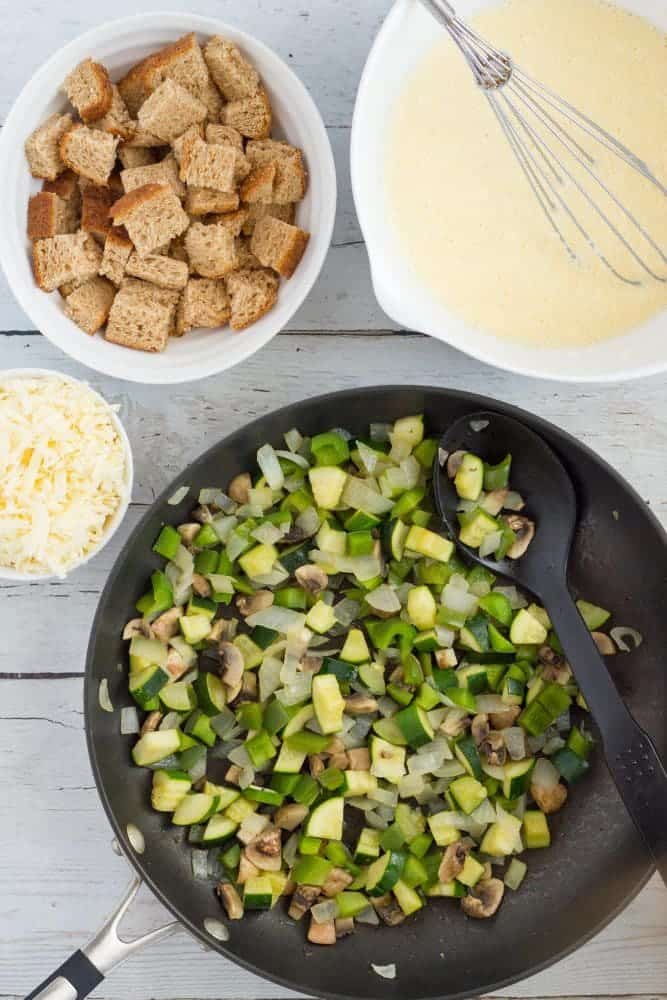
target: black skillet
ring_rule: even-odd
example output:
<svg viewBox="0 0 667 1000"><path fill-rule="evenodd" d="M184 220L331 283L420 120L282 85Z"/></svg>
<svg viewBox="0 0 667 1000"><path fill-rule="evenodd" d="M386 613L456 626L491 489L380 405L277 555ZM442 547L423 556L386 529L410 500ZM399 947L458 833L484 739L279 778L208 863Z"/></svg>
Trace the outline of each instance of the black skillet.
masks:
<svg viewBox="0 0 667 1000"><path fill-rule="evenodd" d="M553 844L550 850L530 852L528 877L518 894L509 893L493 921L467 921L451 900L428 907L398 928L363 928L331 949L308 946L303 927L290 921L281 908L231 924L229 942L217 942L204 929L204 920L223 916L209 885L192 880L189 851L181 845L182 835L149 807L150 775L129 765L130 737L120 737L118 712L104 713L98 703L99 682L107 677L114 706L129 704L125 677L116 667L126 656L120 636L150 573L160 562L150 549L162 522L181 523L193 499L171 508L166 502L180 484L190 484L192 498L201 487L220 484L253 465L257 447L266 441L277 441L293 425L310 434L341 425L361 435L370 423L424 411L430 434L441 434L459 417L485 408L517 418L542 435L567 467L577 494L579 521L569 566L571 592L614 610L614 623L636 627L645 639L637 651L608 660L615 682L637 720L651 736L660 754L667 753L667 704L665 684L667 550L666 535L641 499L614 471L580 442L539 418L488 398L432 387L381 387L346 391L304 401L258 419L214 447L190 466L161 496L130 537L116 563L100 601L88 652L84 695L87 739L94 777L117 839L138 873L183 926L222 955L299 993L342 998L460 998L493 992L542 969L566 955L593 936L630 902L654 870L598 751L589 775L575 788L565 809L552 819ZM71 959L66 971L83 997L100 979L93 966L113 967L98 940ZM146 838L145 854L135 854L126 831L128 822L138 825ZM396 963L396 980L380 979L370 966ZM65 997L52 985L43 996Z"/></svg>

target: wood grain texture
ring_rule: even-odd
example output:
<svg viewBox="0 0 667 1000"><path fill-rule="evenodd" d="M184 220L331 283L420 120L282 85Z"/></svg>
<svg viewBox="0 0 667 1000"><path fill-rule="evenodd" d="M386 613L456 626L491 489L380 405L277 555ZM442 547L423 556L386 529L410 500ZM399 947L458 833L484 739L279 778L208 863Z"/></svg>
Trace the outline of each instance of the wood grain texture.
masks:
<svg viewBox="0 0 667 1000"><path fill-rule="evenodd" d="M0 752L5 774L19 776L12 784L11 808L4 810L0 861L0 995L26 993L73 949L82 945L114 905L128 879L126 862L114 855L110 847L111 833L97 796L84 747L81 679L0 682ZM659 994L667 982L667 891L654 879L628 909L588 946L550 970L500 994L515 997L642 995ZM264 982L209 953L183 931L139 955L117 969L95 995L106 1000L150 997L159 1000L196 996L202 1000L284 997L290 993ZM165 910L145 891L126 926L130 935L165 921Z"/></svg>

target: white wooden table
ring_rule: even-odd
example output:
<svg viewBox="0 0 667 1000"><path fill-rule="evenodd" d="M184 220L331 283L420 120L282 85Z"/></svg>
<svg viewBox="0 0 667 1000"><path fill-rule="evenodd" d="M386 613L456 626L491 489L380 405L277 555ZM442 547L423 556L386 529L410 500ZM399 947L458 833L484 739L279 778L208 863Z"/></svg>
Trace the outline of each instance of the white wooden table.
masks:
<svg viewBox="0 0 667 1000"><path fill-rule="evenodd" d="M351 200L347 160L349 129L356 85L367 50L391 0L198 0L197 12L232 21L255 33L288 59L310 88L323 113L338 161L340 199L334 243L320 282L288 331L248 362L224 376L169 390L100 378L68 360L36 332L0 282L0 365L47 367L84 377L120 407L133 446L136 466L135 496L124 526L106 552L66 581L39 585L0 585L0 756L4 778L0 830L0 1000L23 996L89 935L115 903L129 876L126 863L111 852L111 833L95 791L83 741L82 668L91 620L106 575L123 541L153 498L191 458L243 423L282 404L330 389L386 382L441 384L487 393L539 412L582 439L627 474L664 523L667 519L667 377L603 388L567 387L515 377L490 369L430 340L393 330L373 298L362 240ZM655 878L630 907L599 937L558 966L504 992L511 997L648 997L667 1000L667 892ZM94 994L106 1000L237 998L248 1000L292 995L204 952L184 931L118 969ZM4 116L23 83L55 47L102 20L135 12L135 0L47 2L19 6L0 0L0 116ZM137 931L158 923L164 916L159 904L145 893L128 927ZM179 8L178 0L143 0L141 10Z"/></svg>

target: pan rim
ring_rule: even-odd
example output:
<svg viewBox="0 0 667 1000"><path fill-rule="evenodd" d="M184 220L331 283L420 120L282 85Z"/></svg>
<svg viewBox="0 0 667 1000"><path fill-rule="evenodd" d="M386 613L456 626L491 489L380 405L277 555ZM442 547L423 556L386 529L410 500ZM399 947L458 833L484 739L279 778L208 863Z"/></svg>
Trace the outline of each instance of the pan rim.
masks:
<svg viewBox="0 0 667 1000"><path fill-rule="evenodd" d="M100 596L93 621L86 655L83 694L86 743L95 785L106 815L127 859L142 880L183 927L209 948L253 974L293 991L303 993L304 987L296 981L268 972L233 952L225 943L212 939L205 930L183 914L156 883L149 870L132 848L126 833L117 819L103 783L97 753L92 736L92 719L88 707L96 700L96 692L91 692L94 639L107 597L123 567L128 553L155 509L165 503L189 471L239 434L271 417L277 419L308 403L324 406L355 396L394 393L402 395L437 392L470 407L471 412L481 409L495 410L525 422L539 433L546 431L555 434L564 447L574 447L601 467L642 510L667 547L667 532L640 495L617 470L591 448L560 427L529 411L493 397L437 385L415 385L380 384L350 388L304 398L258 416L223 437L199 455L171 481L145 512L126 541L113 566ZM573 954L595 937L625 910L647 884L656 869L646 856L646 868L635 885L612 910L576 941L543 961L532 964L521 973L456 993L422 993L414 1000L461 1000L506 988L541 972ZM358 1000L358 994L318 990L316 996L332 1000Z"/></svg>

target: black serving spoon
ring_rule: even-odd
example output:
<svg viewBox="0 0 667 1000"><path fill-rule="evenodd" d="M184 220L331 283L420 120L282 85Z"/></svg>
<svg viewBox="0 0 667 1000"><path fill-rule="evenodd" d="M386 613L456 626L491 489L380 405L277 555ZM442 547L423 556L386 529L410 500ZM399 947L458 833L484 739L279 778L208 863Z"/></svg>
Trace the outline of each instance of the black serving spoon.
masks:
<svg viewBox="0 0 667 1000"><path fill-rule="evenodd" d="M606 761L625 805L652 856L663 880L667 885L667 772L652 742L631 715L615 685L567 586L567 567L577 521L577 500L573 483L563 464L543 439L519 421L492 411L473 412L452 424L440 441L440 452L434 463L434 491L438 511L456 544L468 558L531 592L544 606L602 736ZM535 535L524 555L517 559L492 560L460 542L457 508L461 501L447 472L444 453L451 455L458 451L474 453L490 464L499 463L508 453L512 455L512 484L527 503L525 513L535 525Z"/></svg>

